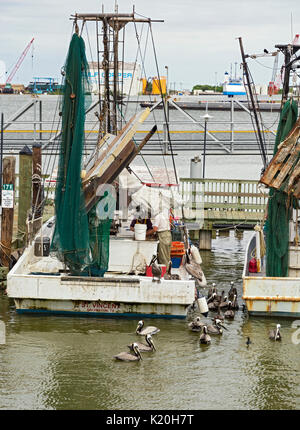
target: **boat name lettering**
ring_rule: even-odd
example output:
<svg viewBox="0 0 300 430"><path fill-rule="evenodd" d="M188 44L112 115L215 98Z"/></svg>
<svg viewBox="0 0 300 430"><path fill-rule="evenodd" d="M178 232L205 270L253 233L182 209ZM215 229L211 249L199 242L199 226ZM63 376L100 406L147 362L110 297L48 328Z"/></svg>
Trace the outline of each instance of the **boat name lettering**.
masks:
<svg viewBox="0 0 300 430"><path fill-rule="evenodd" d="M119 310L120 306L119 304L107 302L98 302L94 301L96 302L81 302L80 307L89 312L97 311L101 311L114 312L118 310Z"/></svg>

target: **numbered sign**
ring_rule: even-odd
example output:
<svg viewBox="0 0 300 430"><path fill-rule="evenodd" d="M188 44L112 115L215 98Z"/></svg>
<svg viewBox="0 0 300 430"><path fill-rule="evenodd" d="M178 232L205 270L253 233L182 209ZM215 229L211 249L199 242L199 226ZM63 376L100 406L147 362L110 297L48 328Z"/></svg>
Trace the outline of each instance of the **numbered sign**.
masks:
<svg viewBox="0 0 300 430"><path fill-rule="evenodd" d="M14 206L14 195L13 184L3 184L2 189L2 208L13 208Z"/></svg>

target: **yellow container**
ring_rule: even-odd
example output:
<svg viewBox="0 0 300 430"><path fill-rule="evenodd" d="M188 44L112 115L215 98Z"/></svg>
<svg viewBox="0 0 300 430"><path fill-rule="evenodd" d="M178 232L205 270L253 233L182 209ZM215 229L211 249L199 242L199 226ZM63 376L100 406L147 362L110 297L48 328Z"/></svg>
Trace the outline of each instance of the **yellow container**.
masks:
<svg viewBox="0 0 300 430"><path fill-rule="evenodd" d="M146 94L147 83L147 79L146 78L142 78L142 94Z"/></svg>
<svg viewBox="0 0 300 430"><path fill-rule="evenodd" d="M164 76L163 75L160 79L156 77L152 79L152 95L166 94L166 77Z"/></svg>

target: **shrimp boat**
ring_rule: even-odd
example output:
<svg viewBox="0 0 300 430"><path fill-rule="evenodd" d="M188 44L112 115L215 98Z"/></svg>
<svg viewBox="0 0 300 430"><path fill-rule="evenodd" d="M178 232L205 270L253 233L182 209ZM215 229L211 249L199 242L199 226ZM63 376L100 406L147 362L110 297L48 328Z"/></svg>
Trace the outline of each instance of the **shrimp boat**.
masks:
<svg viewBox="0 0 300 430"><path fill-rule="evenodd" d="M185 318L189 307L197 298L195 279L188 275L171 279L162 278L156 281L146 274L152 259L157 253L158 241L137 237L129 228L127 206L121 211L114 208L117 199L120 208L120 178L125 171L132 178L132 170L129 165L154 133L156 129L147 134L139 146L134 141L135 132L150 113L149 108L137 113L119 129L117 117L122 105L122 93L119 78L123 62L118 59L118 40L120 31L130 22L152 24L151 19L139 18L134 11L130 14L109 13L79 14L72 16L75 30L71 41L65 66L62 72L64 79L64 93L60 115L62 119L60 143L61 151L57 173L55 196L55 216L45 223L35 237L29 238L28 246L7 275L7 295L14 300L17 313L64 314L81 316ZM99 121L99 136L97 144L83 169L82 155L84 142L84 123L89 93L88 78L89 74L82 32L85 25L92 20L97 25L97 40L100 114L96 114ZM204 315L207 311L206 300L198 301ZM103 61L99 62L100 52L103 52ZM159 186L156 197L163 193ZM104 49L100 50L100 38ZM83 22L80 31L78 22ZM104 82L100 81L100 76L104 76ZM176 193L172 192L172 199Z"/></svg>
<svg viewBox="0 0 300 430"><path fill-rule="evenodd" d="M263 187L269 187L269 197L264 221L255 227L255 231L248 244L245 257L243 273L243 298L250 315L278 317L300 317L300 260L299 219L298 215L300 192L300 146L299 142L300 130L300 121L297 104L293 98L289 98L289 79L292 68L296 66L298 59L295 55L300 46L291 44L275 46L285 54L285 74L280 116L275 143L273 157L270 162L266 164L262 175L259 181Z"/></svg>

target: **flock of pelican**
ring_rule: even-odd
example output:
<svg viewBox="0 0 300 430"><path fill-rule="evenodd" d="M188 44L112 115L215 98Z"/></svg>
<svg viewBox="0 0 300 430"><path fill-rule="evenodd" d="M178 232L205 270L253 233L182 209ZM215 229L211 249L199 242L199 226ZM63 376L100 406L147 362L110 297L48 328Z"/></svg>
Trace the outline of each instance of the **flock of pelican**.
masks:
<svg viewBox="0 0 300 430"><path fill-rule="evenodd" d="M223 330L229 330L222 324L226 320L233 320L235 316L235 312L239 310L240 308L237 301L237 291L232 281L227 296L224 291L219 295L217 290L215 284L212 284L212 288L209 290L207 299L208 307L211 312L217 312L217 315L212 318L212 325L204 321L198 316L193 319L188 325L188 327L191 331L200 333L199 340L200 344L209 345L211 342L211 335L223 335ZM142 360L141 352L154 352L156 349L152 337L160 331L160 329L154 326L150 326L144 327L144 321L142 320L137 323L136 334L144 337L146 343L138 342L133 342L126 346L129 348L129 352L122 352L114 356L116 360L129 362ZM269 339L276 341L280 341L282 338L280 331L280 324L277 324L275 329L270 330L269 335ZM249 347L252 342L249 337L247 337L246 346ZM245 312L245 305L242 305L242 311Z"/></svg>
<svg viewBox="0 0 300 430"><path fill-rule="evenodd" d="M156 351L154 343L152 339L152 336L158 333L160 329L154 326L144 327L144 321L142 320L138 322L136 330L136 334L145 337L146 343L138 342L134 342L128 345L130 352L125 351L118 354L114 356L115 359L121 361L125 361L129 362L142 360L141 352L152 352Z"/></svg>
<svg viewBox="0 0 300 430"><path fill-rule="evenodd" d="M235 311L239 311L240 307L237 301L238 294L233 282L231 282L230 288L226 296L224 291L219 295L214 282L208 293L207 300L209 311L213 312L217 312L217 315L212 318L213 323L209 325L206 321L205 323L198 315L193 321L188 324L189 329L192 331L201 333L199 340L200 344L205 344L207 345L211 343L211 335L223 335L223 329L228 330L222 323L226 320L233 320L235 316ZM269 339L276 341L283 339L280 332L280 324L277 324L275 329L270 330L269 335ZM249 347L252 342L249 337L247 337L246 346ZM246 308L244 304L241 307L243 312L245 312Z"/></svg>

